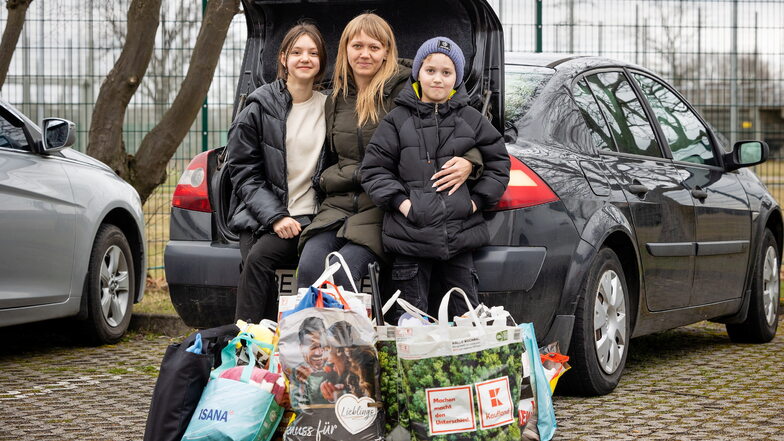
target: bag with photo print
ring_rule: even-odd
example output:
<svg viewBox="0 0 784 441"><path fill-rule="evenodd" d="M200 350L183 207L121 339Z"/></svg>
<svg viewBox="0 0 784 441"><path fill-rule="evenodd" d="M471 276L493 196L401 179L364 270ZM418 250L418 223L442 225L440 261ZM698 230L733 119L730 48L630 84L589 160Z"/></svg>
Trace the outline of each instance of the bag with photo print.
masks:
<svg viewBox="0 0 784 441"><path fill-rule="evenodd" d="M297 416L287 428L283 438L288 441L375 440L383 439L383 417L379 381L379 360L375 345L377 339L374 327L364 310L351 309L337 288L334 289L343 308L323 307L330 301L325 301L330 295L312 286L307 295L315 297L315 301L303 298L304 302L312 301L315 306L301 309L282 318L280 325L279 353L283 370L290 382L291 406Z"/></svg>

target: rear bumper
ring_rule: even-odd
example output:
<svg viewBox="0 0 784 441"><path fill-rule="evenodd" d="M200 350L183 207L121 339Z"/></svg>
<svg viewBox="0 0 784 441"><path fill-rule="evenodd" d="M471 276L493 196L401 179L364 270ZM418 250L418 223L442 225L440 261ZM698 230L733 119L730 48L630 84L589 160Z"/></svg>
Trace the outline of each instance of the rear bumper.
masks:
<svg viewBox="0 0 784 441"><path fill-rule="evenodd" d="M237 245L217 245L207 241L170 241L166 247L164 256L166 277L174 307L187 325L201 328L222 325L233 321L241 256ZM474 255L476 267L480 282L479 287L483 298L511 297L510 302L515 303L514 310L531 311L535 306L525 299L538 279L547 254L547 248L540 247L488 246L477 250Z"/></svg>

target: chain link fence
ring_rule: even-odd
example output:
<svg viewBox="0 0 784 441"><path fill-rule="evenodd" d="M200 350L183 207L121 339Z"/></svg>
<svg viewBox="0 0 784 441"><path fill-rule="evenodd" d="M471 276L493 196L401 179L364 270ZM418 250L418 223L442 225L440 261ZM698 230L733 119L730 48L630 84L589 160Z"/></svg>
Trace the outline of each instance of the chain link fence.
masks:
<svg viewBox="0 0 784 441"><path fill-rule="evenodd" d="M771 159L756 169L780 201L784 179L784 5L780 0L741 1L737 0L667 1L619 0L488 0L504 24L506 52L550 52L598 55L633 62L656 71L678 88L722 134L731 140L764 139L771 148ZM78 122L77 150L85 150L93 105L102 81L123 48L128 0L37 0L32 3L1 96L38 122L45 116L58 116ZM232 22L210 90L201 112L169 166L169 178L145 204L150 271L154 277L163 275L163 251L168 235L170 197L179 176L191 158L199 152L225 144L247 31L242 13ZM134 153L144 135L155 125L174 98L186 72L206 1L165 0L153 55L148 71L128 108L124 126L124 142L129 153ZM0 26L4 28L8 11L0 9Z"/></svg>

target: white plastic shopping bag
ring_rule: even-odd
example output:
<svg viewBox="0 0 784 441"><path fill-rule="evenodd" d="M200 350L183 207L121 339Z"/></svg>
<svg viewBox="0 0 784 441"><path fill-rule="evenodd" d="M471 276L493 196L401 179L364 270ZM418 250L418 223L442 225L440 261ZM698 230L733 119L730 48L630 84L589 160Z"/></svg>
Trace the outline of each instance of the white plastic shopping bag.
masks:
<svg viewBox="0 0 784 441"><path fill-rule="evenodd" d="M520 432L516 422L516 407L519 397L522 372L521 358L524 348L520 329L513 326L488 324L479 319L463 291L454 287L442 299L437 323L427 326L398 327L396 336L403 388L408 400L407 410L412 438L419 440L445 439L446 434L451 439L494 440L520 440ZM474 326L450 326L448 314L449 298L454 293L461 294L468 305L468 316ZM404 309L412 307L399 300ZM416 316L423 316L421 310Z"/></svg>

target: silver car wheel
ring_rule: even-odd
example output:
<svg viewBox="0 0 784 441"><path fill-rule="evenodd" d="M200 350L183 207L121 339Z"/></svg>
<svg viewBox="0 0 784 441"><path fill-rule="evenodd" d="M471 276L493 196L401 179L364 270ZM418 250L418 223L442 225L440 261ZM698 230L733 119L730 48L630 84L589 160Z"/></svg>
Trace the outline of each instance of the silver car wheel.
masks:
<svg viewBox="0 0 784 441"><path fill-rule="evenodd" d="M617 273L612 270L608 270L601 274L596 292L596 296L594 304L594 327L595 347L598 361L603 371L608 374L613 374L617 369L622 361L627 342L626 302L621 281Z"/></svg>
<svg viewBox="0 0 784 441"><path fill-rule="evenodd" d="M100 276L101 293L100 304L103 317L108 325L112 327L118 327L123 321L127 310L129 291L128 264L127 258L121 249L117 245L112 245L106 251L101 261Z"/></svg>
<svg viewBox="0 0 784 441"><path fill-rule="evenodd" d="M765 317L769 326L773 326L776 316L779 299L779 268L776 250L772 247L768 247L765 253L763 272L763 305Z"/></svg>

